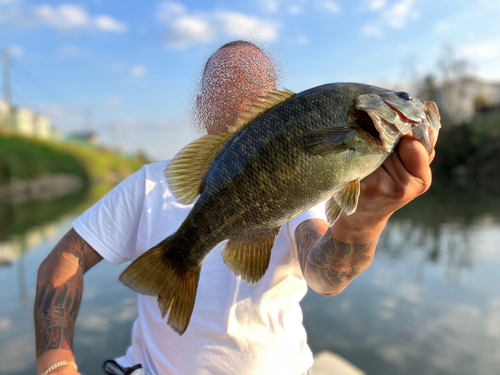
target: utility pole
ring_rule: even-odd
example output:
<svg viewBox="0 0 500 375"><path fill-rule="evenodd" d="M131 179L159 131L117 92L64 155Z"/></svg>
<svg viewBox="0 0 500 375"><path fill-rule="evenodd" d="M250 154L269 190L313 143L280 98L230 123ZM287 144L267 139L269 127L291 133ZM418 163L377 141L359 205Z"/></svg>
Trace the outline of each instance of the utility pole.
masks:
<svg viewBox="0 0 500 375"><path fill-rule="evenodd" d="M10 59L9 55L8 50L4 50L3 55L3 92L4 100L10 105L12 105L12 99L10 81Z"/></svg>

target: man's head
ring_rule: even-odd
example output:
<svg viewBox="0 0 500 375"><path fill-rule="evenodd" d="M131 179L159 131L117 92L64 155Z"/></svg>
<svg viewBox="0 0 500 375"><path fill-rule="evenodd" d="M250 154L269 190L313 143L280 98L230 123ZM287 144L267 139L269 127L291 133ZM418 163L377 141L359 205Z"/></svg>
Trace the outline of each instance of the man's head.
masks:
<svg viewBox="0 0 500 375"><path fill-rule="evenodd" d="M245 110L259 97L276 88L277 74L273 63L263 51L252 43L241 41L236 41L224 45L209 58L205 66L201 83L201 91L197 99L195 110L195 115L199 128L212 134L227 130L227 125L234 124L240 111Z"/></svg>

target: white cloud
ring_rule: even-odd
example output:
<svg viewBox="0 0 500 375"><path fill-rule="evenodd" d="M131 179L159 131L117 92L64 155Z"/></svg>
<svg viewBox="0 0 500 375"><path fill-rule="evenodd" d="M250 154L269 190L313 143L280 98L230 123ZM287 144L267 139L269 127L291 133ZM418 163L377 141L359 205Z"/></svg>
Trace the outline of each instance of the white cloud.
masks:
<svg viewBox="0 0 500 375"><path fill-rule="evenodd" d="M161 20L169 20L173 18L174 17L184 14L187 12L187 8L182 4L177 2L169 1L165 1L160 4L159 9L157 13L157 18Z"/></svg>
<svg viewBox="0 0 500 375"><path fill-rule="evenodd" d="M280 7L280 1L278 0L257 0L257 2L262 8L265 11L269 13L277 13Z"/></svg>
<svg viewBox="0 0 500 375"><path fill-rule="evenodd" d="M288 13L292 14L293 15L298 15L302 13L302 11L301 7L296 4L291 4L288 8Z"/></svg>
<svg viewBox="0 0 500 375"><path fill-rule="evenodd" d="M126 24L118 21L109 16L104 15L100 15L95 17L93 21L94 26L100 31L109 32L122 33L127 31L128 27Z"/></svg>
<svg viewBox="0 0 500 375"><path fill-rule="evenodd" d="M244 38L257 39L263 41L273 41L278 39L278 35L279 23L265 20L258 17L231 11L220 11L189 13L183 12L172 18L170 16L166 18L163 13L164 9L161 7L157 17L165 22L169 29L165 38L166 45L171 48L186 48L192 45L197 44L209 43L219 37L234 38Z"/></svg>
<svg viewBox="0 0 500 375"><path fill-rule="evenodd" d="M437 22L434 27L434 30L439 33L449 31L451 28L451 23L447 21L439 21L441 22Z"/></svg>
<svg viewBox="0 0 500 375"><path fill-rule="evenodd" d="M318 3L319 7L333 14L337 14L340 13L341 9L339 5L335 2L331 0L323 0Z"/></svg>
<svg viewBox="0 0 500 375"><path fill-rule="evenodd" d="M189 16L185 16L175 20L171 25L171 28L165 39L166 44L170 47L175 48L185 48L193 44L207 43L215 39L217 32L212 24L207 20L200 18L202 17Z"/></svg>
<svg viewBox="0 0 500 375"><path fill-rule="evenodd" d="M493 58L500 57L500 39L495 40L485 41L476 43L472 43L466 44L460 48L461 55L462 55L466 58L476 60L488 60Z"/></svg>
<svg viewBox="0 0 500 375"><path fill-rule="evenodd" d="M214 15L222 24L223 32L226 36L240 38L256 38L265 41L274 41L278 39L278 28L276 23L265 21L253 16L249 16L235 12L219 12Z"/></svg>
<svg viewBox="0 0 500 375"><path fill-rule="evenodd" d="M362 31L362 33L368 36L370 36L379 37L383 35L383 29L379 26L375 24L368 24L363 27L361 31Z"/></svg>
<svg viewBox="0 0 500 375"><path fill-rule="evenodd" d="M103 15L91 16L84 7L72 4L62 4L57 6L53 6L48 4L31 7L22 7L11 8L9 12L3 14L0 18L0 23L32 28L53 28L61 30L83 30L119 33L125 32L128 28L127 24L118 21L107 15Z"/></svg>
<svg viewBox="0 0 500 375"><path fill-rule="evenodd" d="M375 11L377 11L383 9L387 4L387 0L372 0L369 2L369 6L370 10Z"/></svg>
<svg viewBox="0 0 500 375"><path fill-rule="evenodd" d="M386 28L402 29L411 21L420 17L420 13L415 8L415 0L398 0L388 7L385 0L371 0L368 5L371 11L379 14L379 17L373 22L362 27L361 32L366 35L378 37L383 35Z"/></svg>
<svg viewBox="0 0 500 375"><path fill-rule="evenodd" d="M415 0L401 0L385 10L382 15L386 23L390 26L394 28L401 28L405 27L408 22L411 18L419 18L419 13L414 10Z"/></svg>
<svg viewBox="0 0 500 375"><path fill-rule="evenodd" d="M24 51L25 52L23 47L19 45L13 45L8 48L9 53L14 57L20 57L24 55Z"/></svg>
<svg viewBox="0 0 500 375"><path fill-rule="evenodd" d="M300 35L297 39L297 43L301 45L307 45L309 42L309 38L305 35Z"/></svg>
<svg viewBox="0 0 500 375"><path fill-rule="evenodd" d="M147 69L145 66L141 65L136 65L132 67L130 71L130 74L135 77L142 77L146 75L147 73Z"/></svg>
<svg viewBox="0 0 500 375"><path fill-rule="evenodd" d="M31 22L36 25L53 27L63 29L69 29L86 27L90 22L88 14L83 8L79 6L63 4L58 7L53 7L50 5L42 5L37 7L33 10Z"/></svg>

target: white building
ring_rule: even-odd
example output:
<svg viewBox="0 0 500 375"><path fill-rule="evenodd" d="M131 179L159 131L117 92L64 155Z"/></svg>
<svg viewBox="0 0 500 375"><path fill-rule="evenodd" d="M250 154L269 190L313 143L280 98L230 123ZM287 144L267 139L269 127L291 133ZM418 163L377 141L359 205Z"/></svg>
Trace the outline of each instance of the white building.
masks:
<svg viewBox="0 0 500 375"><path fill-rule="evenodd" d="M15 124L14 126L16 133L28 137L35 137L35 116L33 112L27 109L23 108L17 108L15 111Z"/></svg>
<svg viewBox="0 0 500 375"><path fill-rule="evenodd" d="M0 127L3 127L12 128L13 124L13 121L12 116L13 112L12 108L8 102L4 101L0 101Z"/></svg>
<svg viewBox="0 0 500 375"><path fill-rule="evenodd" d="M52 140L53 136L53 134L50 120L47 118L39 115L35 117L34 122L34 134L37 138L45 140Z"/></svg>
<svg viewBox="0 0 500 375"><path fill-rule="evenodd" d="M500 105L500 83L486 82L480 80L474 77L464 77L464 78L451 82L440 87L437 101L440 108L449 118L453 124L459 124L471 120L479 109L498 106Z"/></svg>

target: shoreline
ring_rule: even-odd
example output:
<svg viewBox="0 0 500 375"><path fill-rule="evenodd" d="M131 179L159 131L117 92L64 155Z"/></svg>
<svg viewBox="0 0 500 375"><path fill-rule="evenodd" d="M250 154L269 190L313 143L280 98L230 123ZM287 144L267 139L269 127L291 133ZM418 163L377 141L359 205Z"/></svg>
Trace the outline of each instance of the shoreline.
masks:
<svg viewBox="0 0 500 375"><path fill-rule="evenodd" d="M78 176L69 174L48 174L37 178L28 180L24 180L12 178L9 185L0 186L0 203L22 203L27 201L40 200L47 200L75 193L84 186L84 179Z"/></svg>

